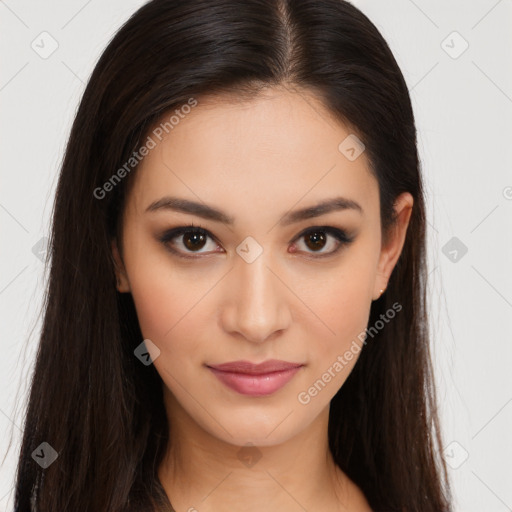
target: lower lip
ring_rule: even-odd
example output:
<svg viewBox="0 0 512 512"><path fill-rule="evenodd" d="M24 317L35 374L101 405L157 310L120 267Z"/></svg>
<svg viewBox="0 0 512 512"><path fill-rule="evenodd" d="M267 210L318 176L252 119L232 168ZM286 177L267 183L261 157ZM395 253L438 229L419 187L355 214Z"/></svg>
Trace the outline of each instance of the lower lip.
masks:
<svg viewBox="0 0 512 512"><path fill-rule="evenodd" d="M228 387L241 394L253 396L265 396L273 393L280 389L293 378L294 375L299 371L301 367L297 367L286 370L258 375L251 375L239 373L233 373L214 369L209 367L209 368L218 379Z"/></svg>

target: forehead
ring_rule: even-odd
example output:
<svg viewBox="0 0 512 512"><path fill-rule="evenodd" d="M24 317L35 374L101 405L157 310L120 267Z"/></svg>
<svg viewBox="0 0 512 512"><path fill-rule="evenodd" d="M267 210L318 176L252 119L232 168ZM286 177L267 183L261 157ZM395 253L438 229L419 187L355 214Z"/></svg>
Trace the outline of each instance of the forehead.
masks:
<svg viewBox="0 0 512 512"><path fill-rule="evenodd" d="M249 212L253 216L272 215L294 206L307 206L334 195L341 195L365 205L364 210L369 214L378 210L378 184L369 170L369 163L364 151L355 159L348 158L343 149L353 141L354 134L351 129L334 118L318 99L311 94L272 89L268 90L249 100L242 101L231 96L199 98L197 105L174 117L172 125L167 124L167 130L159 129L160 137L150 134L157 145L144 157L137 169L131 199L140 213L152 202L168 194L220 206L238 218L237 212ZM170 119L171 112L162 117L162 123Z"/></svg>

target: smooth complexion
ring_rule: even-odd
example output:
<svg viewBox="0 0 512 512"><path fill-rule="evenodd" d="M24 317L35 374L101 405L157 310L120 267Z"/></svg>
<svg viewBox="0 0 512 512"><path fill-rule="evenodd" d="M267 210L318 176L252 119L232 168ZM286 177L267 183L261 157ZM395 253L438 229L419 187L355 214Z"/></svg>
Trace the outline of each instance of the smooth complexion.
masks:
<svg viewBox="0 0 512 512"><path fill-rule="evenodd" d="M335 465L328 448L327 428L330 402L357 362L357 356L307 405L299 403L297 395L311 387L367 326L371 303L386 286L403 246L414 198L406 192L394 204L399 219L386 246L382 243L378 184L369 171L365 152L351 162L337 147L353 131L335 120L313 95L284 88L271 88L245 103L230 96L205 97L141 163L128 196L123 218L122 255L114 241L112 245L119 279L118 291L132 293L144 339L150 339L161 351L154 364L163 382L165 405L170 425L170 448L158 475L176 510L205 512L278 510L371 511L359 488ZM261 363L269 358L304 364L282 388L267 396L247 396L227 387L205 366L240 360ZM167 197L186 199L223 211L233 224L161 206ZM339 196L359 205L291 223L291 213ZM263 252L249 264L236 250L249 235L256 243L248 252L261 248ZM176 235L170 239L169 230L190 225L201 226L208 234ZM340 229L351 242L339 242L334 234Z"/></svg>

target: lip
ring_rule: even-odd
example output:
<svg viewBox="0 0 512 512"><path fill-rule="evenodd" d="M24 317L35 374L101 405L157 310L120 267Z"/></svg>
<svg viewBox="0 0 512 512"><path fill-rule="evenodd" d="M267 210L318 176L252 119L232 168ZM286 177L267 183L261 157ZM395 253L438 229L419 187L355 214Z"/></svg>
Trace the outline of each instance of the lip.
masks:
<svg viewBox="0 0 512 512"><path fill-rule="evenodd" d="M206 365L220 381L228 387L241 394L252 396L265 396L276 392L289 382L300 369L303 365L300 363L292 363L284 361L274 360L268 360L259 364L255 364L248 361L237 361L215 365Z"/></svg>

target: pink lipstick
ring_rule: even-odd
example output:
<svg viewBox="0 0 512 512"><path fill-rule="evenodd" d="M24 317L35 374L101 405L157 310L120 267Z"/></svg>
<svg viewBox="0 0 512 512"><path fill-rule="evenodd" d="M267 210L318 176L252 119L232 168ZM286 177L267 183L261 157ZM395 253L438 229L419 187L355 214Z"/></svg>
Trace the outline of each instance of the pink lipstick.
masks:
<svg viewBox="0 0 512 512"><path fill-rule="evenodd" d="M236 361L215 365L206 365L220 381L228 387L241 394L252 396L264 396L272 394L283 387L286 383L290 381L303 365L300 363L293 363L277 360L267 360L260 364L256 364L246 361Z"/></svg>

